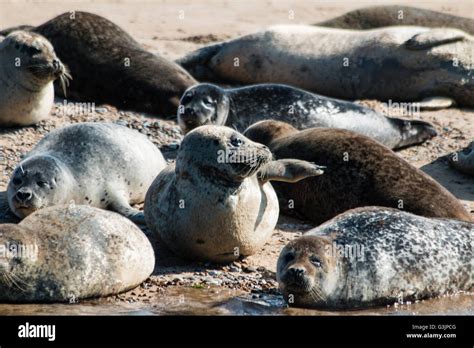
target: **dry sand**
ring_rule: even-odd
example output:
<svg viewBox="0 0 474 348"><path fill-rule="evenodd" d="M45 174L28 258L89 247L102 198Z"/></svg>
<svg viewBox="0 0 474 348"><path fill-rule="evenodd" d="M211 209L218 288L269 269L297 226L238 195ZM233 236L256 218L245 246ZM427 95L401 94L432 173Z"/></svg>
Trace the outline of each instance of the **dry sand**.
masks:
<svg viewBox="0 0 474 348"><path fill-rule="evenodd" d="M175 59L210 42L228 39L262 29L272 24L295 23L311 24L331 18L358 7L377 4L396 4L391 1L360 1L356 2L336 1L263 1L164 0L160 1L0 1L0 28L23 24L37 25L65 11L78 10L93 12L112 20L126 30L148 49L171 59ZM232 299L236 296L255 298L264 295L278 295L275 273L276 260L283 245L312 226L308 224L282 216L273 236L261 252L242 261L225 267L208 264L191 264L176 258L156 243L157 261L154 275L140 287L128 293L102 300L87 301L71 310L59 305L59 309L46 306L12 306L0 305L0 314L21 313L129 313L139 310L146 314L164 313L163 308L169 308L167 299L175 299L184 290L188 299L173 313L225 313L209 309L224 298L231 303L229 313L239 313L242 303L235 304ZM0 181L0 190L5 189L10 173L23 154L29 151L40 138L53 129L69 123L89 121L118 122L147 134L163 151L170 160L174 157L175 144L183 138L175 122L151 119L135 113L119 111L110 106L100 106L94 113L68 115L62 105L52 111L52 118L36 126L19 129L0 130L1 168L4 174ZM399 155L434 177L464 203L474 217L474 179L456 172L448 166L445 156L466 146L474 137L474 110L453 108L439 111L425 112L416 117L434 123L440 135L422 145L399 151ZM430 304L407 309L407 313L461 313L474 311L472 296L461 298L435 300ZM474 18L474 1L419 1L415 6ZM315 314L320 312L289 310L284 314ZM375 108L381 107L377 101L360 101ZM414 6L413 1L398 1L395 3ZM294 19L289 20L289 11L293 11ZM130 308L123 306L138 303ZM194 309L185 310L186 305ZM262 313L273 313L270 309ZM370 311L355 314L374 313ZM391 313L395 311L374 312Z"/></svg>

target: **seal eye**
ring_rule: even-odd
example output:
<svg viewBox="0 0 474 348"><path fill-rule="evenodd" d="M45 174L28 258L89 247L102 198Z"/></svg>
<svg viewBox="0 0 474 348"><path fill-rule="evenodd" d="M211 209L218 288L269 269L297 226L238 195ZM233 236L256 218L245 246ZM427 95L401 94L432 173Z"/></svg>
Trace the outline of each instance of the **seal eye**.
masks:
<svg viewBox="0 0 474 348"><path fill-rule="evenodd" d="M241 146L243 142L240 138L235 137L233 138L232 138L230 142L231 142L231 145L235 147L239 147Z"/></svg>
<svg viewBox="0 0 474 348"><path fill-rule="evenodd" d="M285 262L285 263L292 262L290 261L294 260L295 257L293 253L291 252L290 252L286 254L284 258Z"/></svg>
<svg viewBox="0 0 474 348"><path fill-rule="evenodd" d="M16 185L20 185L22 182L23 181L19 178L14 178L13 180L13 184Z"/></svg>
<svg viewBox="0 0 474 348"><path fill-rule="evenodd" d="M28 54L33 55L40 53L41 53L41 49L38 48L33 46L29 46L27 50Z"/></svg>
<svg viewBox="0 0 474 348"><path fill-rule="evenodd" d="M321 262L319 258L315 256L311 256L310 258L310 262L315 266L317 267L321 267Z"/></svg>
<svg viewBox="0 0 474 348"><path fill-rule="evenodd" d="M214 102L211 97L207 96L208 97L204 98L203 103L207 106L211 106L215 103Z"/></svg>
<svg viewBox="0 0 474 348"><path fill-rule="evenodd" d="M40 187L45 187L49 184L47 182L43 181L37 181L37 185Z"/></svg>

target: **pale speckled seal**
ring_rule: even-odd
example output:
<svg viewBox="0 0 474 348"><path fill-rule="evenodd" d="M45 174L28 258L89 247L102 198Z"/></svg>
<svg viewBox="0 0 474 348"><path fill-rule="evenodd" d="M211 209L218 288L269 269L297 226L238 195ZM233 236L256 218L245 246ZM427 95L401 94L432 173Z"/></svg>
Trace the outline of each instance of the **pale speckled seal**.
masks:
<svg viewBox="0 0 474 348"><path fill-rule="evenodd" d="M76 204L87 204L101 208L114 210L138 223L144 223L143 214L129 205L143 202L148 188L156 175L167 165L159 149L144 136L138 132L119 125L103 123L82 123L67 126L53 131L44 137L16 168L12 175L7 189L9 206L18 217L22 218L43 207L60 204L66 204L73 200Z"/></svg>
<svg viewBox="0 0 474 348"><path fill-rule="evenodd" d="M389 5L387 6L374 6L366 7L354 10L332 19L315 24L316 26L320 26L347 29L369 29L392 26L403 25L412 25L428 27L443 27L456 28L464 31L474 36L474 20L470 18L456 16L449 14L415 7L395 5Z"/></svg>
<svg viewBox="0 0 474 348"><path fill-rule="evenodd" d="M68 92L68 97L82 101L111 104L119 108L144 112L159 116L169 116L175 114L179 102L179 98L185 90L196 82L188 73L176 64L164 58L146 51L140 44L121 28L107 19L91 13L76 11L71 11L60 15L37 27L22 26L22 28L34 31L44 36L51 41L59 57L69 68L73 77ZM2 31L4 35L15 28Z"/></svg>
<svg viewBox="0 0 474 348"><path fill-rule="evenodd" d="M253 123L266 119L273 119L287 122L299 129L304 129L314 127L326 127L348 129L373 138L391 148L398 148L420 143L432 137L437 134L433 126L426 122L417 120L406 120L387 117L369 108L350 102L329 98L284 85L274 84L263 84L231 89L223 89L215 85L204 83L189 88L181 99L177 117L181 129L185 133L198 126L209 124L224 125L231 126L240 131L244 130Z"/></svg>
<svg viewBox="0 0 474 348"><path fill-rule="evenodd" d="M287 84L327 96L345 99L370 99L404 101L416 101L429 97L445 97L453 99L460 105L474 106L474 81L472 77L472 52L474 48L474 40L468 33L455 29L400 26L361 31L299 25L282 25L232 40L202 48L178 60L180 64L199 80L210 81L222 81L244 84L267 83L280 83Z"/></svg>
<svg viewBox="0 0 474 348"><path fill-rule="evenodd" d="M135 287L145 280L153 271L155 259L153 249L149 241L140 229L127 219L117 214L88 206L62 205L43 209L31 214L18 225L0 224L0 302L73 302L84 298L105 296L118 293Z"/></svg>
<svg viewBox="0 0 474 348"><path fill-rule="evenodd" d="M252 142L239 133L227 127L217 126L202 126L188 133L183 140L177 156L176 165L169 165L157 177L150 187L145 200L145 215L146 223L150 230L157 234L167 247L180 257L218 262L228 262L257 252L269 238L277 222L279 210L277 197L268 180L280 180L293 182L322 173L318 166L302 161L289 160L283 161L271 161L271 154L266 146Z"/></svg>
<svg viewBox="0 0 474 348"><path fill-rule="evenodd" d="M347 210L358 207L374 205L396 208L423 216L449 218L471 221L471 216L456 197L428 175L413 166L386 147L367 137L345 130L325 128L315 128L299 131L286 123L268 120L259 122L247 129L244 133L249 139L267 145L277 159L294 158L317 163L326 167L324 175L312 178L290 185L277 182L273 185L281 200L281 205L294 210L313 222L319 224Z"/></svg>
<svg viewBox="0 0 474 348"><path fill-rule="evenodd" d="M351 309L361 307L392 304L396 302L414 301L460 291L470 291L474 285L473 251L472 246L474 231L474 224L455 220L427 218L393 209L377 207L366 207L348 211L292 241L281 251L277 266L277 279L281 290L290 305L334 309Z"/></svg>
<svg viewBox="0 0 474 348"><path fill-rule="evenodd" d="M54 98L53 80L59 79L64 89L70 76L61 61L57 58L52 45L45 38L38 34L20 31L16 31L8 35L4 40L0 40L0 126L22 126L35 124L48 117L53 106Z"/></svg>
<svg viewBox="0 0 474 348"><path fill-rule="evenodd" d="M473 141L463 150L450 157L450 162L453 167L464 173L469 175L474 176L474 141Z"/></svg>

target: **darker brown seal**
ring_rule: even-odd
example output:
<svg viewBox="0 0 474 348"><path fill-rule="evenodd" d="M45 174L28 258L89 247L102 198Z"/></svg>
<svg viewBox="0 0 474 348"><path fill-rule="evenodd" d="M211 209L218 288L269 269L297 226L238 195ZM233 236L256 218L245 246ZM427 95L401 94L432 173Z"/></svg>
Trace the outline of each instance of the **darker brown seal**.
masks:
<svg viewBox="0 0 474 348"><path fill-rule="evenodd" d="M294 158L317 163L327 167L323 176L307 179L291 185L275 182L274 187L280 197L286 199L282 209L286 207L292 208L306 218L318 224L328 220L338 214L353 208L372 205L395 208L428 217L452 218L471 222L470 215L458 200L435 180L400 157L383 145L365 136L345 130L326 128L315 128L299 131L288 124L276 121L262 121L248 128L244 134L252 140L267 145L277 159Z"/></svg>
<svg viewBox="0 0 474 348"><path fill-rule="evenodd" d="M31 27L21 26L22 30L29 29L46 37L53 45L58 56L69 68L73 79L70 84L67 96L76 100L110 104L122 109L127 109L162 116L175 115L179 104L179 99L186 89L197 82L184 70L176 64L143 49L141 45L120 27L108 20L100 16L86 12L72 11L60 15L37 27ZM17 28L10 28L1 32L2 36ZM64 95L61 90L57 90L58 95Z"/></svg>

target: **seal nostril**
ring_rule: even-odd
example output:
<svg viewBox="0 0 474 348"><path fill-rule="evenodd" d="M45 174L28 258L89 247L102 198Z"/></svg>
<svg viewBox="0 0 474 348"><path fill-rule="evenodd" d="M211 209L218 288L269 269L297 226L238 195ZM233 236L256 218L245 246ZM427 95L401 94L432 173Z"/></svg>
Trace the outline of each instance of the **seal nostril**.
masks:
<svg viewBox="0 0 474 348"><path fill-rule="evenodd" d="M25 202L31 200L32 196L32 193L28 191L18 191L16 195L16 196L19 201Z"/></svg>
<svg viewBox="0 0 474 348"><path fill-rule="evenodd" d="M53 66L55 70L59 70L60 68L60 63L58 59L54 59L53 62Z"/></svg>

